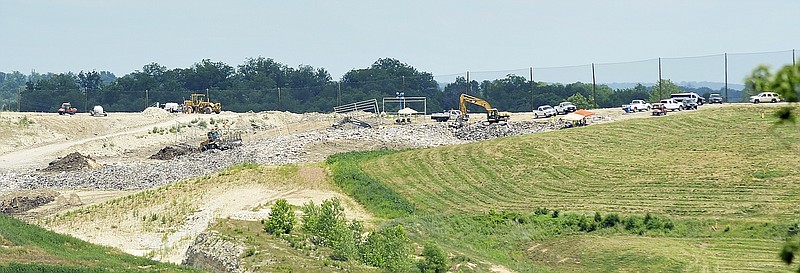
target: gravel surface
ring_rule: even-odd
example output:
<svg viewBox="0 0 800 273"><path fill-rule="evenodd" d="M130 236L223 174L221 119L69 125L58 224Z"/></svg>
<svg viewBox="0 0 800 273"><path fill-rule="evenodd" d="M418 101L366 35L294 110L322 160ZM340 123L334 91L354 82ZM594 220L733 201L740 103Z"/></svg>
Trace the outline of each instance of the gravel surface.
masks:
<svg viewBox="0 0 800 273"><path fill-rule="evenodd" d="M386 146L420 148L459 144L507 136L526 134L549 130L534 122L511 122L507 124L498 124L488 125L472 124L459 128L450 127L447 123L428 123L399 126L385 126L374 128L327 129L255 140L240 147L224 151L214 150L177 157L164 161L148 160L138 163L130 163L106 166L102 168L60 172L28 172L0 174L0 192L17 189L38 189L42 188L61 189L134 190L151 188L202 175L213 173L239 163L250 162L268 165L279 165L308 162L309 158L306 146L316 143L333 143L340 141L382 144Z"/></svg>

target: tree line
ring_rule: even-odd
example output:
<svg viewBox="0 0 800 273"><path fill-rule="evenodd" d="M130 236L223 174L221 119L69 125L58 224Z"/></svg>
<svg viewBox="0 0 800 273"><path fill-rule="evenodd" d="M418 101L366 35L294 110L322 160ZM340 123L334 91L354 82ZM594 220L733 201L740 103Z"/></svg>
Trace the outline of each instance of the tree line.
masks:
<svg viewBox="0 0 800 273"><path fill-rule="evenodd" d="M398 60L390 58L379 59L368 67L349 71L336 82L325 69L306 65L291 68L268 57L247 58L244 63L236 66L204 59L190 67L169 69L157 63L151 63L120 78L108 71L69 72L25 75L17 71L6 73L0 72L0 110L14 110L40 112L53 112L64 102L69 102L82 111L94 105L102 105L109 111L136 112L157 102L181 102L193 93L205 93L215 102L221 102L224 110L239 112L273 110L297 112L331 112L334 106L365 100L397 96L400 92L406 97L426 97L428 113L457 108L459 94L466 93L483 98L502 111L523 112L545 104L553 105L568 99L582 108L617 107L634 99L656 100L676 92L696 92L702 95L722 91L705 88L678 87L668 79L650 87L639 84L633 88L613 89L605 85L578 82L566 84L531 81L523 76L508 74L505 78L479 81L457 77L453 82L441 83L435 80L433 74L419 70ZM397 111L400 106L391 105L386 112ZM406 105L420 111L422 106Z"/></svg>

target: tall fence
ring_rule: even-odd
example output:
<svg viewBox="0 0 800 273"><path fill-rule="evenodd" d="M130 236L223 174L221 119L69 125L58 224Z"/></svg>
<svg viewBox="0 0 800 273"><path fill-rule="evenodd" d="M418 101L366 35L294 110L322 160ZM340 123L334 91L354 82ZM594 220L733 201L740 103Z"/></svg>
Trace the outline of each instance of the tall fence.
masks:
<svg viewBox="0 0 800 273"><path fill-rule="evenodd" d="M759 65L767 65L774 69L797 62L796 50L783 51L750 53L724 53L687 57L667 57L607 63L592 63L566 66L548 67L532 65L525 68L491 71L470 71L432 76L441 91L449 86L453 91L474 94L489 83L500 81L510 83L511 89L497 89L491 101L505 101L500 104L517 104L512 109L531 109L540 104L560 100L572 94L551 94L543 87L542 83L568 86L575 83L589 84L592 90L585 90L594 99L598 88L604 86L613 90L623 90L641 85L652 88L660 79L669 80L679 86L690 88L702 95L706 93L719 93L729 102L739 102L748 96L742 93L745 78ZM230 109L229 105L234 105L236 111L252 111L272 110L301 112L330 112L336 106L372 98L379 99L387 94L369 94L364 91L380 88L390 88L394 90L389 95L402 91L407 96L430 96L429 90L416 90L413 78L405 77L376 79L372 81L353 83L331 81L322 85L296 88L201 90L195 92L208 93L212 99L224 95L237 101L223 102L223 109ZM58 101L69 101L80 110L90 109L92 105L101 104L111 111L134 108L143 109L155 102L182 102L192 91L162 91L142 90L106 92L94 90L25 90L24 92L58 92ZM4 105L4 109L28 111L56 110L61 103L34 101L27 101L23 98L22 102ZM428 112L457 107L457 97L445 95L440 98L428 98ZM314 104L302 101L305 97L315 98ZM465 81L459 85L458 79Z"/></svg>

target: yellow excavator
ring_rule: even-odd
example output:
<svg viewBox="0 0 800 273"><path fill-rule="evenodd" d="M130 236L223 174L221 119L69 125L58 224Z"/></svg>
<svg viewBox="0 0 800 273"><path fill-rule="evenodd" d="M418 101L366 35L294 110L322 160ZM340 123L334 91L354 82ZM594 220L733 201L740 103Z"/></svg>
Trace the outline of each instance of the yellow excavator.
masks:
<svg viewBox="0 0 800 273"><path fill-rule="evenodd" d="M460 110L462 116L458 119L461 121L466 121L466 117L467 113L466 103L469 103L484 107L487 112L487 119L488 123L505 122L509 120L510 114L509 112L499 112L497 108L492 108L490 104L486 101L482 99L469 95L461 93L460 98Z"/></svg>

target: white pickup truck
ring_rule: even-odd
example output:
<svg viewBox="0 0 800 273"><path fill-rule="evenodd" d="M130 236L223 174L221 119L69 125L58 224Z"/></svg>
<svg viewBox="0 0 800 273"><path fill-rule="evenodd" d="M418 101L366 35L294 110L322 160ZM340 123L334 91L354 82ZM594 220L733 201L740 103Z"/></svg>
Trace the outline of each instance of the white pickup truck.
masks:
<svg viewBox="0 0 800 273"><path fill-rule="evenodd" d="M683 104L673 99L663 99L665 100L661 100L660 103L664 104L667 110L672 111L678 111L683 110Z"/></svg>
<svg viewBox="0 0 800 273"><path fill-rule="evenodd" d="M574 112L578 109L577 108L576 106L570 102L562 102L553 108L556 110L557 114L565 114L569 113Z"/></svg>
<svg viewBox="0 0 800 273"><path fill-rule="evenodd" d="M533 111L534 115L534 118L556 116L557 114L556 110L552 107L549 105L542 105L544 106L540 106L535 110Z"/></svg>
<svg viewBox="0 0 800 273"><path fill-rule="evenodd" d="M643 100L632 100L630 104L622 106L623 110L628 109L626 112L634 112L647 111L651 110L652 106L651 104Z"/></svg>
<svg viewBox="0 0 800 273"><path fill-rule="evenodd" d="M463 113L459 110L448 110L441 113L437 113L431 114L431 119L436 121L439 122L445 122L449 120L457 120L462 114ZM467 116L464 117L467 118Z"/></svg>

